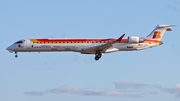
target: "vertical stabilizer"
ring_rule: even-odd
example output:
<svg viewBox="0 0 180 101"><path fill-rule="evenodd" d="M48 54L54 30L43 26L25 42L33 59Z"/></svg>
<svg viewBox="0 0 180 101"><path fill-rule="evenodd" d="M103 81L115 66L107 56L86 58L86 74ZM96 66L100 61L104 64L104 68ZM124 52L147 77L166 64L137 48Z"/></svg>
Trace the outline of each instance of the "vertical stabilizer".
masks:
<svg viewBox="0 0 180 101"><path fill-rule="evenodd" d="M145 39L158 40L160 41L161 40L163 36L166 31L171 31L171 28L174 26L168 25L157 25L153 31L146 37L145 38Z"/></svg>

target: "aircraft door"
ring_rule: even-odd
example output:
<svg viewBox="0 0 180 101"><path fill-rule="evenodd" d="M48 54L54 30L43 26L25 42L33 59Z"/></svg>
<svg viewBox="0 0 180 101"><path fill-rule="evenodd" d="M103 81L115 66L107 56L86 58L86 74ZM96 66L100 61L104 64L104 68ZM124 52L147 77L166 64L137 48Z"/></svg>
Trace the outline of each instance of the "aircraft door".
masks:
<svg viewBox="0 0 180 101"><path fill-rule="evenodd" d="M32 48L32 42L31 41L27 39L25 42L25 48L28 49Z"/></svg>

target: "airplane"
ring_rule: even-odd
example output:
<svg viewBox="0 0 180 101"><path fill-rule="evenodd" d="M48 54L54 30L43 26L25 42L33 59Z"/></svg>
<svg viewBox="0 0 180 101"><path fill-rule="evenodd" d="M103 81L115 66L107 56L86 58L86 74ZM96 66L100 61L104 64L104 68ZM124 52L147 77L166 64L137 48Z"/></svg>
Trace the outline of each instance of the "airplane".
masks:
<svg viewBox="0 0 180 101"><path fill-rule="evenodd" d="M27 39L23 39L18 41L6 48L9 52L14 53L16 58L18 57L17 53L20 52L67 52L78 52L82 54L94 54L95 56L95 60L99 60L101 58L102 54L110 53L120 51L127 51L142 50L150 48L164 44L163 43L161 40L163 36L166 31L171 31L174 25L167 25L159 24L161 25L157 25L153 31L147 36L146 37L130 36L128 38L124 38L125 34L124 34L118 38L39 38Z"/></svg>

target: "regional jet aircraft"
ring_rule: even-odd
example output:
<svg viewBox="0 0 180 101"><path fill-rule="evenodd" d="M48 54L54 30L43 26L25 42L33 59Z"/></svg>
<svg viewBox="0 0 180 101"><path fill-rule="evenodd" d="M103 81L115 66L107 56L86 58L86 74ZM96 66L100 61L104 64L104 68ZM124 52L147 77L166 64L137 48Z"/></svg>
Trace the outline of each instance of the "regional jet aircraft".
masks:
<svg viewBox="0 0 180 101"><path fill-rule="evenodd" d="M157 46L164 44L163 43L161 40L161 39L166 31L171 31L171 28L174 26L168 25L157 25L153 31L147 36L146 37L130 36L127 38L122 38L126 35L124 34L118 38L64 38L42 38L26 39L20 40L9 46L7 49L9 52L14 53L16 58L18 57L17 53L20 52L66 52L64 51L73 52L78 52L82 54L94 54L95 56L95 60L99 60L101 58L102 54L120 51L128 51L141 50L154 47Z"/></svg>

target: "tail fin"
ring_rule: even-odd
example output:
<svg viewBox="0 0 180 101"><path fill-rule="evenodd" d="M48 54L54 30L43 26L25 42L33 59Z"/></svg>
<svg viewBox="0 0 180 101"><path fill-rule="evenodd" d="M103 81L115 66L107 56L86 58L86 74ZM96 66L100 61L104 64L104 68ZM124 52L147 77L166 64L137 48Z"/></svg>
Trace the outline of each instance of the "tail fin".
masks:
<svg viewBox="0 0 180 101"><path fill-rule="evenodd" d="M174 25L157 25L155 29L146 37L145 38L145 39L149 39L158 40L160 41L166 31L171 31L173 26L176 26Z"/></svg>

